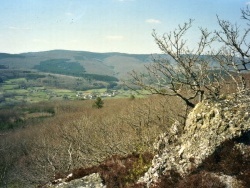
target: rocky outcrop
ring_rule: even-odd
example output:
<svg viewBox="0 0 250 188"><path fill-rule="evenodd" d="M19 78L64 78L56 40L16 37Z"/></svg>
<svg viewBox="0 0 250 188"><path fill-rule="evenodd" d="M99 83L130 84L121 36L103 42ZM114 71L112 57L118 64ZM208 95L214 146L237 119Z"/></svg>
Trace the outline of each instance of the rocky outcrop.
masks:
<svg viewBox="0 0 250 188"><path fill-rule="evenodd" d="M173 171L184 177L192 172L208 157L214 153L219 146L226 141L241 137L245 133L250 130L250 100L248 96L245 95L240 97L236 96L231 96L225 99L221 99L216 101L212 100L206 100L196 105L196 106L190 113L187 118L184 129L182 134L178 134L178 122L173 125L171 131L163 134L159 137L154 147L157 153L152 162L152 165L145 175L139 179L139 182L144 183L149 187L158 181L161 176L166 176ZM234 178L226 176L221 176L221 180L223 178L228 182L235 182Z"/></svg>
<svg viewBox="0 0 250 188"><path fill-rule="evenodd" d="M69 182L67 182L67 179L65 180L60 179L56 181L57 185L52 185L54 184L48 185L47 186L47 187L62 188L106 188L106 187L103 183L103 181L98 173L95 173L91 174L82 178L73 180ZM70 174L69 177L71 176Z"/></svg>

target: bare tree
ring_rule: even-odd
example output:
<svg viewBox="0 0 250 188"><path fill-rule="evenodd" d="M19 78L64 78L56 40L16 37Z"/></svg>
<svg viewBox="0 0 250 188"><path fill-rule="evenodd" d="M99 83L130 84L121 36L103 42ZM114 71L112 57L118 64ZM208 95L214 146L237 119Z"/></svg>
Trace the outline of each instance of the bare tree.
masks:
<svg viewBox="0 0 250 188"><path fill-rule="evenodd" d="M211 50L211 45L216 39L212 34L205 29L200 28L201 35L199 39L197 47L192 49L188 46L188 42L185 38L185 35L192 25L193 20L188 20L190 21L183 24L185 25L179 25L177 29L164 35L160 38L155 31L152 34L158 46L163 53L164 54L152 60L154 60L153 64L146 66L147 73L140 74L135 71L131 72L131 78L130 83L138 86L142 89L149 91L150 93L180 97L190 108L195 106L193 99L203 100L205 96L212 95L215 97L218 96L220 87L218 75L214 72L212 72L212 61L209 57Z"/></svg>
<svg viewBox="0 0 250 188"><path fill-rule="evenodd" d="M152 59L154 60L152 64L146 67L146 73L139 73L135 71L131 72L131 77L130 84L136 85L152 94L157 94L173 96L178 96L190 107L195 107L194 99L201 101L206 97L213 98L217 98L220 96L222 88L227 82L231 85L235 82L237 94L248 90L244 73L249 70L250 58L250 38L249 40L250 10L248 6L247 8L242 10L242 19L245 20L248 27L245 29L240 28L240 26L221 19L217 15L218 23L221 29L220 31L215 31L215 35L205 29L200 28L200 35L196 48L190 49L188 42L185 38L187 31L191 28L193 20L190 20L171 32L167 33L160 37L154 30L153 36L159 48L164 54ZM211 46L215 41L217 46L219 44L223 46L216 53ZM232 93L234 91L230 88Z"/></svg>
<svg viewBox="0 0 250 188"><path fill-rule="evenodd" d="M216 56L218 61L220 64L222 69L227 72L227 73L235 83L237 87L237 92L240 93L246 91L247 87L245 78L243 73L249 70L250 58L249 49L250 51L250 41L249 37L250 27L249 29L250 23L250 11L248 6L246 9L242 9L242 19L246 21L247 28L243 29L237 24L232 24L231 22L221 19L217 16L218 21L221 31L217 31L215 32L220 42L224 45L220 52L218 56Z"/></svg>

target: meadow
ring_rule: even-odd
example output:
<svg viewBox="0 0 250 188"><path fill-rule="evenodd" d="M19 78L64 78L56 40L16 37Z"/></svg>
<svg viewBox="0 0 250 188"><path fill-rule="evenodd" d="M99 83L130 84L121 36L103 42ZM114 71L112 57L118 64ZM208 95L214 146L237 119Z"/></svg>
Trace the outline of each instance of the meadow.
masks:
<svg viewBox="0 0 250 188"><path fill-rule="evenodd" d="M99 96L108 91L110 93L117 91L113 97L128 97L132 93L123 89L122 89L121 85L114 84L113 81L109 82L94 80L87 80L81 77L76 77L64 75L52 74L44 73L40 73L32 71L8 70L0 70L1 76L3 78L0 84L0 108L4 108L7 106L14 106L18 104L33 103L45 101L64 100L83 100L85 95L92 95Z"/></svg>

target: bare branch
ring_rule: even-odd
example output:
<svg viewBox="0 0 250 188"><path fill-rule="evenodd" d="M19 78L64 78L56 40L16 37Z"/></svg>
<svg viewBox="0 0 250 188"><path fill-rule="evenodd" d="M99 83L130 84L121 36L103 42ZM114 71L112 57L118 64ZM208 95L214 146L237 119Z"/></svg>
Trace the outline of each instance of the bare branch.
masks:
<svg viewBox="0 0 250 188"><path fill-rule="evenodd" d="M154 30L152 35L154 38L156 43L163 53L164 54L154 58L154 63L146 67L147 74L140 74L134 71L131 73L132 83L138 86L142 89L149 91L150 93L180 97L189 107L194 107L194 102L191 101L199 96L199 100L202 100L207 92L205 90L216 90L209 87L218 87L209 85L207 84L212 80L207 76L210 68L209 63L204 57L205 52L209 49L212 42L215 41L215 37L211 36L211 33L204 29L200 28L201 35L196 49L189 50L188 42L185 38L185 35L192 26L193 19L181 25L179 25L178 28L171 32L165 34L161 37L157 35Z"/></svg>

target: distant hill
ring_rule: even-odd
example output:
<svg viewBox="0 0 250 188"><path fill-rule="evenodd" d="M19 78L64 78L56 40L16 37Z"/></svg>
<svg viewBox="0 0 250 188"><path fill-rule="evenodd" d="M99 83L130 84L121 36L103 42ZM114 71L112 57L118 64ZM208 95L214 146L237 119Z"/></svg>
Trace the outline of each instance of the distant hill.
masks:
<svg viewBox="0 0 250 188"><path fill-rule="evenodd" d="M151 54L137 54L115 53L98 53L83 51L56 50L55 50L50 51L38 52L33 52L18 54L12 54L0 53L0 65L7 67L10 69L27 69L29 70L34 69L39 71L52 72L46 69L42 69L41 66L44 66L44 62L49 63L55 64L57 61L57 68L59 68L60 60L62 64L61 70L68 67L68 64L72 63L72 66L79 66L77 70L83 70L85 74L89 74L104 75L113 76L119 79L127 77L127 73L133 70L143 71L144 65L152 62ZM65 60L67 60L67 66L65 66ZM46 68L50 67L48 63ZM80 75L79 72L76 74Z"/></svg>
<svg viewBox="0 0 250 188"><path fill-rule="evenodd" d="M76 76L80 76L83 72L86 75L92 74L96 77L98 75L103 75L108 76L115 77L120 80L128 77L128 72L134 70L142 73L145 69L145 65L152 63L153 56L159 56L159 54L152 55L150 54L130 54L114 52L108 53L99 53L84 51L57 50L50 50L52 51L35 52L31 52L18 54L14 54L0 53L0 68L4 69L7 68L12 69L31 70L35 70L39 72L55 73L60 74ZM201 58L212 61L212 65L216 67L218 64L212 60L210 56L205 55ZM165 55L160 55L160 57L168 57ZM171 62L171 58L169 57L169 58Z"/></svg>
<svg viewBox="0 0 250 188"><path fill-rule="evenodd" d="M24 56L15 54L1 53L0 54L0 59L13 58L26 58Z"/></svg>

